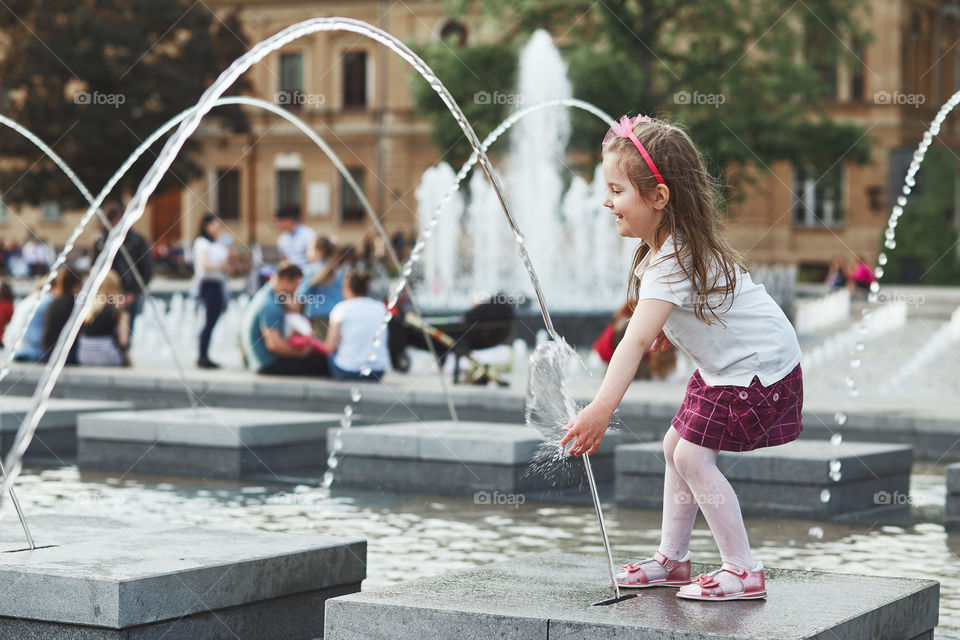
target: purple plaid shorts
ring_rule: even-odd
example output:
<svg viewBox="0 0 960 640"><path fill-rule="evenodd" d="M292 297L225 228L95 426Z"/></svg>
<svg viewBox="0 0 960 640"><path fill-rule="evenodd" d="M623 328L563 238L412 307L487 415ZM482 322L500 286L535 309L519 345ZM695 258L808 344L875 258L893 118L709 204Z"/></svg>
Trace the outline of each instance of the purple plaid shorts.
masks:
<svg viewBox="0 0 960 640"><path fill-rule="evenodd" d="M705 384L698 369L690 378L682 405L670 423L683 439L711 449L730 451L745 451L787 443L798 438L802 430L803 381L801 368L799 364L781 380L764 388L756 375L748 386L726 385L710 386Z"/></svg>

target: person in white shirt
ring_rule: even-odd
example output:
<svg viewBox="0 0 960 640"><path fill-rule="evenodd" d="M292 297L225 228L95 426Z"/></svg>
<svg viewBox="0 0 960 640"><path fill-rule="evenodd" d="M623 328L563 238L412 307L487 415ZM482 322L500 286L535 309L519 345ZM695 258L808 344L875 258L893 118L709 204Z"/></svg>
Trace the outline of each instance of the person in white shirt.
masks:
<svg viewBox="0 0 960 640"><path fill-rule="evenodd" d="M763 286L752 282L743 257L726 242L715 219L714 191L699 152L685 131L666 122L642 116L624 117L606 135L602 143L603 171L607 187L605 202L620 236L641 239L633 263L631 289L636 305L623 338L615 350L597 396L571 420L559 445L574 441L569 453L579 455L595 452L645 353L664 346L667 338L699 365L688 383L686 395L664 438L665 475L661 543L653 557L626 565L615 578L618 585L633 588L676 586L678 598L719 601L766 598L763 564L753 556L735 491L716 463L719 450L744 451L783 444L797 439L802 429L803 388L800 347L793 326ZM689 544L698 510L702 510L721 553L721 568L692 580Z"/></svg>
<svg viewBox="0 0 960 640"><path fill-rule="evenodd" d="M209 345L214 328L226 305L228 297L227 283L231 249L217 240L223 232L222 224L213 213L207 213L202 217L197 237L193 245L194 278L191 289L193 294L200 298L205 308L206 314L205 323L199 337L198 367L208 369L220 367L209 358Z"/></svg>
<svg viewBox="0 0 960 640"><path fill-rule="evenodd" d="M316 235L314 231L300 222L300 215L298 210L293 208L279 210L275 215L275 225L280 231L277 242L277 247L282 260L298 266L301 270L305 269L308 263L312 261Z"/></svg>
<svg viewBox="0 0 960 640"><path fill-rule="evenodd" d="M330 354L330 369L333 377L339 379L380 380L388 366L388 355L386 329L375 343L376 334L383 322L387 310L384 303L369 297L370 276L367 271L350 271L344 279L342 288L344 300L335 305L330 314L330 325L325 342Z"/></svg>

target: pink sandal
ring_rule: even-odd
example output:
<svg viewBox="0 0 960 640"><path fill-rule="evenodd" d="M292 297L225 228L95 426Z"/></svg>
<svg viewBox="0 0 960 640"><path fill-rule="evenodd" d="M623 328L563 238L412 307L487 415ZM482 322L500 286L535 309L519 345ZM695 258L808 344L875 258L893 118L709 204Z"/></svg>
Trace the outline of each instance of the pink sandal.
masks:
<svg viewBox="0 0 960 640"><path fill-rule="evenodd" d="M683 586L691 583L691 555L689 551L679 560L669 559L657 551L651 558L635 563L626 564L622 566L623 571L617 574L616 579L617 586L629 588L644 588L658 586ZM666 569L667 575L661 579L650 580L642 569L641 565L654 560Z"/></svg>
<svg viewBox="0 0 960 640"><path fill-rule="evenodd" d="M765 580L762 562L758 561L753 571L748 571L732 565L724 563L721 568L707 575L699 574L694 582L699 588L699 593L679 590L676 597L698 600L744 600L761 599L766 597ZM716 576L723 571L733 574L741 580L743 586L742 590L725 594Z"/></svg>

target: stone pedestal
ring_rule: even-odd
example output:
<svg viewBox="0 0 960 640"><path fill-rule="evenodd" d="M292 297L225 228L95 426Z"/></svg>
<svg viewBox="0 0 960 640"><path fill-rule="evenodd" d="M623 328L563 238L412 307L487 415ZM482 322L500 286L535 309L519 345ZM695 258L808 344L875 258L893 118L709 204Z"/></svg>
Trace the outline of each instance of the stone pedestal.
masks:
<svg viewBox="0 0 960 640"><path fill-rule="evenodd" d="M324 601L330 597L358 591L365 576L366 542L248 530L236 530L140 523L135 525L110 519L63 515L31 517L32 528L39 548L27 552L14 524L4 529L0 559L0 637L54 640L195 640L199 638L232 638L236 640L311 640L322 635Z"/></svg>
<svg viewBox="0 0 960 640"><path fill-rule="evenodd" d="M432 422L408 423L331 430L327 448L337 451L338 462L334 470L334 485L458 495L474 494L479 502L515 499L518 493L559 489L586 484L581 458L567 458L548 465L531 467L531 461L544 452L540 434L530 426L475 422L436 421ZM598 482L612 482L612 453L619 440L619 434L608 432L600 449L592 456L594 472Z"/></svg>
<svg viewBox="0 0 960 640"><path fill-rule="evenodd" d="M960 463L954 463L947 466L947 474L946 478L947 490L945 512L945 528L948 530L960 530Z"/></svg>
<svg viewBox="0 0 960 640"><path fill-rule="evenodd" d="M740 453L722 451L718 457L718 466L733 486L744 515L807 518L821 520L847 520L866 519L895 523L909 522L909 478L912 462L912 447L908 445L879 443L844 442L837 448L828 441L801 439L787 444ZM659 442L625 445L617 448L615 460L616 473L615 500L621 505L654 508L662 507L664 463L663 443ZM830 460L835 457L841 462L839 481L831 478Z"/></svg>
<svg viewBox="0 0 960 640"><path fill-rule="evenodd" d="M77 420L80 415L91 412L103 412L130 409L133 405L128 402L117 402L102 400L91 400L56 398L50 398L25 457L34 460L41 459L58 461L63 458L72 458L76 454L77 442ZM32 404L32 398L28 396L13 396L5 395L0 397L0 455L6 456L16 438L16 434Z"/></svg>
<svg viewBox="0 0 960 640"><path fill-rule="evenodd" d="M185 475L224 478L238 478L253 475L277 476L293 470L308 469L320 474L326 469L326 431L339 423L340 414L198 407L190 408L86 414L78 422L78 463L81 468L117 470L144 473Z"/></svg>
<svg viewBox="0 0 960 640"><path fill-rule="evenodd" d="M419 640L423 638L511 638L560 640L589 638L699 640L785 640L841 638L900 640L931 640L938 620L939 584L933 581L768 568L765 573L768 596L764 601L703 602L678 599L674 588L641 589L639 596L610 606L590 606L612 596L605 557L550 553L515 558L491 565L408 582L393 587L331 599L326 603L325 640ZM693 575L716 568L693 563Z"/></svg>

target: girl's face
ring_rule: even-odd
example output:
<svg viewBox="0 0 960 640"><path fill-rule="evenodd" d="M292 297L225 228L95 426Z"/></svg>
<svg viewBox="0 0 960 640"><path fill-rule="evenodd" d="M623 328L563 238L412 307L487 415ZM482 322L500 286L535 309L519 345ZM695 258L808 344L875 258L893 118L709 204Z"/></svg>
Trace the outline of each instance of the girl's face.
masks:
<svg viewBox="0 0 960 640"><path fill-rule="evenodd" d="M670 192L664 185L659 185L651 200L643 198L636 187L628 178L617 153L604 153L602 167L607 190L603 206L607 207L615 217L615 223L619 234L624 237L635 238L642 238L648 241L653 241L653 234L662 217Z"/></svg>

